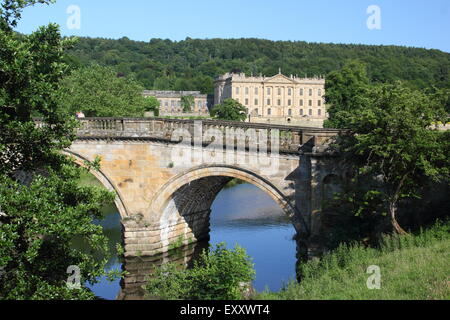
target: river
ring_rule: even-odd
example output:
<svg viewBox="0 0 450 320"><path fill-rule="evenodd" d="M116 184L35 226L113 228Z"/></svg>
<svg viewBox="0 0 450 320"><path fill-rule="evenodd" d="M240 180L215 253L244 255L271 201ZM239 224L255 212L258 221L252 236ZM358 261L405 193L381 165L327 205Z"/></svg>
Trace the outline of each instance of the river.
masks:
<svg viewBox="0 0 450 320"><path fill-rule="evenodd" d="M214 245L218 243L225 242L229 248L233 248L236 243L245 249L255 264L256 276L253 286L257 291L263 291L266 287L272 291L278 291L287 281L295 279L296 253L295 230L281 209L268 195L258 188L249 184L241 184L221 191L212 205L211 221L210 244ZM116 269L121 270L123 266L131 275L123 281L117 280L111 283L104 278L97 284L90 287L98 297L109 300L120 299L141 299L143 294L139 287L143 284L134 284L136 278L144 279L146 271L146 260L151 267L151 259L128 260L123 264L115 254L108 263L107 270ZM110 247L114 248L116 243L121 243L121 234L120 217L114 204L105 208L105 218L101 223L110 242ZM180 255L175 258L183 262L187 262L200 251L208 245L204 243L185 248ZM159 263L174 260L174 258L164 256Z"/></svg>

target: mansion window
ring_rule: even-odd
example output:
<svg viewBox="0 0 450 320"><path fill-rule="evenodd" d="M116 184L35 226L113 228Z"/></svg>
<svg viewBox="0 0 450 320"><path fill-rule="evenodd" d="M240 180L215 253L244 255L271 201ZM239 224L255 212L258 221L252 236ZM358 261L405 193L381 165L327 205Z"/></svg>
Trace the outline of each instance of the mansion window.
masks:
<svg viewBox="0 0 450 320"><path fill-rule="evenodd" d="M303 100L300 100L300 106L303 106L304 104Z"/></svg>
<svg viewBox="0 0 450 320"><path fill-rule="evenodd" d="M304 90L302 89L300 89L300 96L303 96L304 92Z"/></svg>
<svg viewBox="0 0 450 320"><path fill-rule="evenodd" d="M318 100L318 105L320 108L321 104L321 100Z"/></svg>
<svg viewBox="0 0 450 320"><path fill-rule="evenodd" d="M300 109L300 116L303 116L304 114L304 113L303 109Z"/></svg>
<svg viewBox="0 0 450 320"><path fill-rule="evenodd" d="M249 93L249 89L247 86L245 89L245 94L248 95Z"/></svg>
<svg viewBox="0 0 450 320"><path fill-rule="evenodd" d="M270 95L271 93L271 88L267 88L267 94Z"/></svg>
<svg viewBox="0 0 450 320"><path fill-rule="evenodd" d="M269 99L267 99L267 105L270 105L271 104L271 100Z"/></svg>
<svg viewBox="0 0 450 320"><path fill-rule="evenodd" d="M255 105L258 105L258 99L255 99L254 102Z"/></svg>
<svg viewBox="0 0 450 320"><path fill-rule="evenodd" d="M288 106L292 106L290 105L292 104L290 98L288 101Z"/></svg>
<svg viewBox="0 0 450 320"><path fill-rule="evenodd" d="M312 104L312 100L309 100L308 106L309 105L311 108Z"/></svg>
<svg viewBox="0 0 450 320"><path fill-rule="evenodd" d="M258 88L255 88L255 95L258 95Z"/></svg>
<svg viewBox="0 0 450 320"><path fill-rule="evenodd" d="M239 94L240 90L239 92L239 87L236 87L236 94Z"/></svg>
<svg viewBox="0 0 450 320"><path fill-rule="evenodd" d="M271 109L269 109L271 108L267 109L267 114L270 115L271 115Z"/></svg>
<svg viewBox="0 0 450 320"><path fill-rule="evenodd" d="M169 105L168 101L165 101L164 106L168 107Z"/></svg>
<svg viewBox="0 0 450 320"><path fill-rule="evenodd" d="M281 95L281 88L278 88L278 95Z"/></svg>
<svg viewBox="0 0 450 320"><path fill-rule="evenodd" d="M322 90L320 89L318 89L318 96L322 96Z"/></svg>
<svg viewBox="0 0 450 320"><path fill-rule="evenodd" d="M288 109L288 115L291 116L292 116L292 110L290 109Z"/></svg>
<svg viewBox="0 0 450 320"><path fill-rule="evenodd" d="M309 109L309 115L312 116L313 114L313 113L312 109Z"/></svg>
<svg viewBox="0 0 450 320"><path fill-rule="evenodd" d="M311 89L309 89L309 96L312 96L313 94L313 90Z"/></svg>
<svg viewBox="0 0 450 320"><path fill-rule="evenodd" d="M278 106L281 106L281 99L278 99Z"/></svg>
<svg viewBox="0 0 450 320"><path fill-rule="evenodd" d="M288 90L288 95L291 96L292 95L292 91L290 87Z"/></svg>
<svg viewBox="0 0 450 320"><path fill-rule="evenodd" d="M322 114L322 110L320 109L318 109L318 115L321 116Z"/></svg>
<svg viewBox="0 0 450 320"><path fill-rule="evenodd" d="M259 112L257 108L254 109L254 114L257 115L259 115Z"/></svg>
<svg viewBox="0 0 450 320"><path fill-rule="evenodd" d="M249 100L247 97L245 100L245 105L248 105L249 104Z"/></svg>

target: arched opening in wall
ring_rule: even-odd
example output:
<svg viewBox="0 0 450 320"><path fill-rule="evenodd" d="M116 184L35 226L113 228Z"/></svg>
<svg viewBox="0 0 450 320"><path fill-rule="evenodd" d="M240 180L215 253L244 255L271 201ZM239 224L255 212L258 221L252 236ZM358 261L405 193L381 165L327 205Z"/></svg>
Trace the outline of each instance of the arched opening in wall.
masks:
<svg viewBox="0 0 450 320"><path fill-rule="evenodd" d="M92 186L108 190L116 193L115 200L105 204L102 209L103 218L98 220L93 221L94 224L102 226L104 235L108 240L108 246L110 253L105 269L106 271L115 270L121 271L123 262L118 251L118 245L123 245L123 230L122 221L127 215L127 210L120 194L109 178L100 170L90 171L82 170L79 181L80 186ZM91 285L86 282L86 286L92 290L96 296L102 299L116 299L117 296L121 289L121 279L117 279L112 282L105 277L101 277L96 285ZM73 159L75 163L81 167L86 167L86 162L90 161L81 155L66 149L65 154ZM81 239L75 245L79 246L89 252L87 247L83 248L83 242ZM100 260L106 257L96 257Z"/></svg>
<svg viewBox="0 0 450 320"><path fill-rule="evenodd" d="M278 204L265 192L256 186L241 180L233 179L220 191L211 206L209 243L214 246L222 242L226 243L229 249L233 249L236 244L244 248L249 256L253 259L256 276L253 286L257 291L261 292L267 287L273 291L281 290L283 283L296 278L297 246L295 239L296 231L289 218Z"/></svg>
<svg viewBox="0 0 450 320"><path fill-rule="evenodd" d="M105 269L106 271L115 270L121 270L122 266L122 262L117 251L117 245L121 245L123 241L121 217L119 210L113 200L111 202L103 205L102 210L102 219L94 220L94 224L102 226L104 235L108 240L108 246L110 254ZM106 277L102 277L97 284L93 285L86 283L87 287L91 289L97 297L104 299L115 299L121 287L120 280L119 278L112 282L108 281ZM91 186L103 189L107 189L98 178L91 173L83 170L78 183L82 186ZM90 248L86 246L81 239L77 241L76 246L87 252L90 252ZM96 256L98 260L104 259L106 257Z"/></svg>
<svg viewBox="0 0 450 320"><path fill-rule="evenodd" d="M236 243L245 248L250 256L254 259L256 272L255 289L263 291L266 285L272 290L279 290L285 282L296 278L296 264L297 244L294 238L297 232L292 222L294 214L287 199L269 182L261 178L236 169L224 168L203 168L181 176L169 182L167 187L162 189L161 194L171 195L160 206L162 214L159 224L164 227L161 236L162 246L170 248L171 244L184 239L185 244L194 241L209 241L213 244L224 242L232 249ZM157 197L154 204L158 205Z"/></svg>

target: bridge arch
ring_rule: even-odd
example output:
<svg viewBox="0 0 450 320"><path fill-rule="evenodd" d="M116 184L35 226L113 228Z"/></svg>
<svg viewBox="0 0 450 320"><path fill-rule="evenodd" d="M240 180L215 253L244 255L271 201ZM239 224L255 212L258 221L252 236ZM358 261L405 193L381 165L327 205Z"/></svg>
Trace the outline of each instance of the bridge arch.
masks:
<svg viewBox="0 0 450 320"><path fill-rule="evenodd" d="M166 183L154 196L151 202L149 211L153 217L153 221L158 222L164 229L164 226L176 225L180 221L185 221L193 231L194 235L198 239L209 237L209 217L211 206L218 194L229 181L234 178L242 180L258 187L270 196L282 209L291 220L297 232L304 231L304 226L298 219L299 215L287 194L286 195L276 186L267 179L256 173L246 169L234 166L226 165L203 165L191 169L175 176ZM161 238L166 238L162 233Z"/></svg>
<svg viewBox="0 0 450 320"><path fill-rule="evenodd" d="M123 200L123 197L120 193L118 189L114 184L110 178L101 170L90 170L89 172L108 190L114 192L116 196L114 201L117 208L122 219L123 219L129 216L127 208ZM67 149L62 152L72 158L76 164L82 167L86 168L86 162L90 162L90 160L79 154Z"/></svg>

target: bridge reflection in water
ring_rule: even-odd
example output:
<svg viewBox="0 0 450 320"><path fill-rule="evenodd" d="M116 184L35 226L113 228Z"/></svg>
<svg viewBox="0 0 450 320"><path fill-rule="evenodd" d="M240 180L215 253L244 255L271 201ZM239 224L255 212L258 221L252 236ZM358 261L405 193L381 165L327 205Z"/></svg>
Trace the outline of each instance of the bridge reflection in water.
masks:
<svg viewBox="0 0 450 320"><path fill-rule="evenodd" d="M128 273L121 281L121 290L117 296L117 300L144 300L151 299L142 287L154 271L156 267L158 267L169 262L179 264L180 266L188 268L192 266L195 259L202 251L208 247L208 242L199 242L197 243L175 249L168 252L151 257L139 257L125 258L122 267Z"/></svg>

